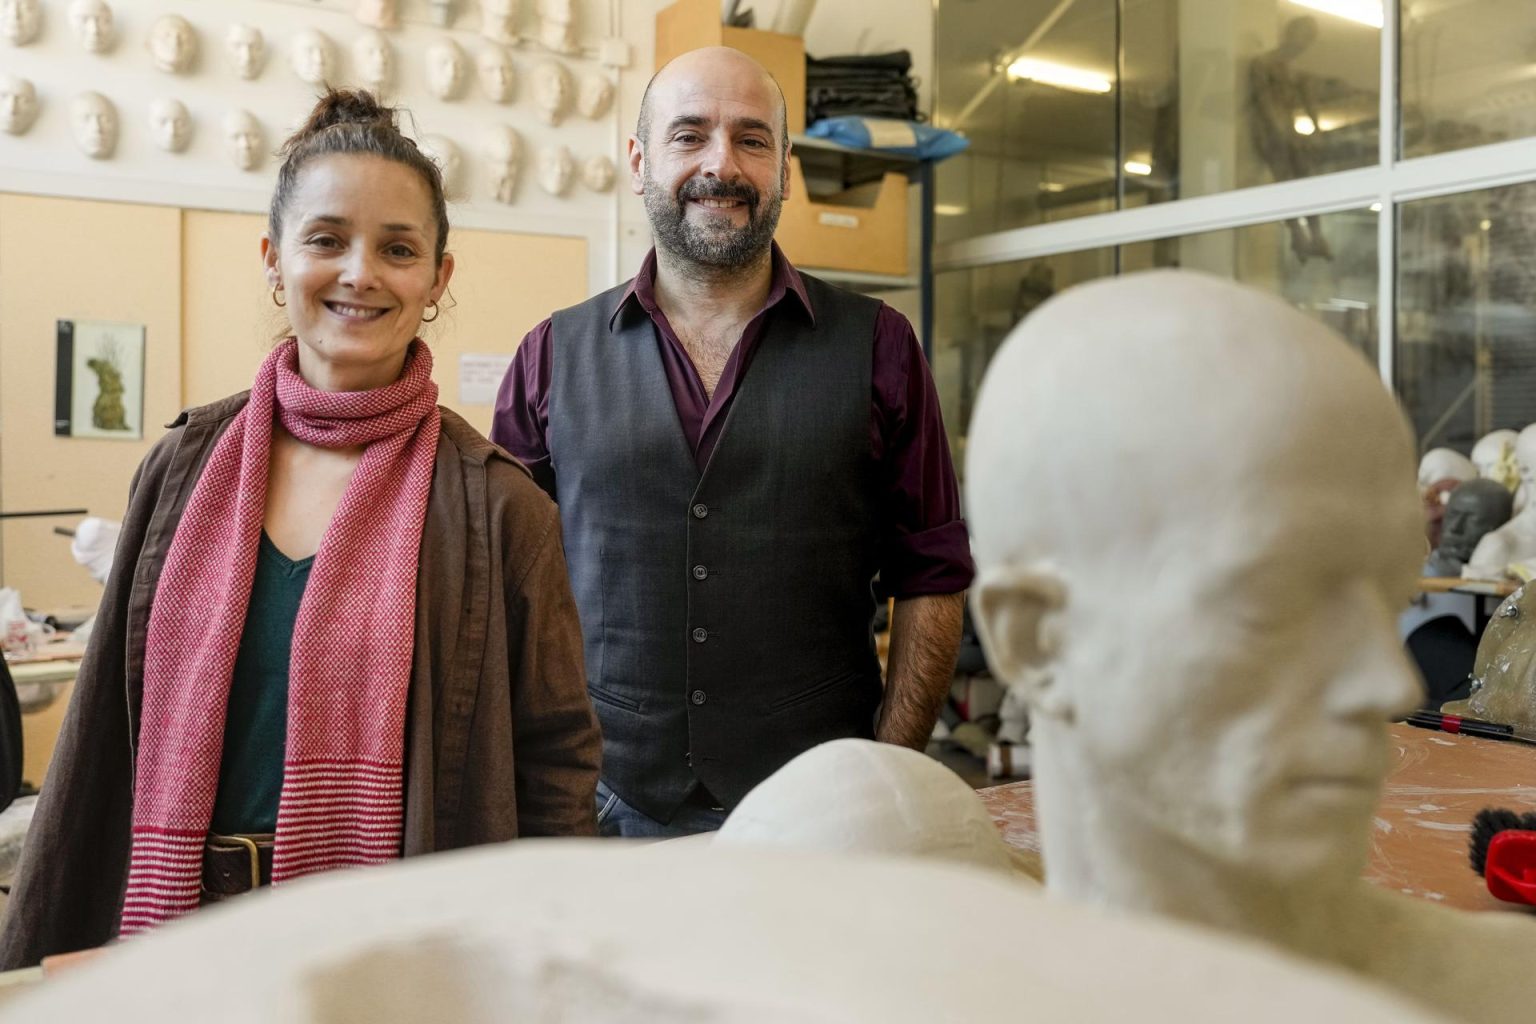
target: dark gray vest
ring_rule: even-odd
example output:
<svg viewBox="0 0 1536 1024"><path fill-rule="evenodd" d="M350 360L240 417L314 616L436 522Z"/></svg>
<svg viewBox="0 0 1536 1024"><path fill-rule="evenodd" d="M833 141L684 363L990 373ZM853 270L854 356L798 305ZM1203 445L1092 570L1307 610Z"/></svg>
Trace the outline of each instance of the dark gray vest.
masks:
<svg viewBox="0 0 1536 1024"><path fill-rule="evenodd" d="M650 318L634 301L608 326L623 287L554 315L548 435L569 569L583 629L589 686L605 734L603 778L625 801L652 817L668 821L699 780L728 807L796 754L834 737L871 737L882 688L871 632L871 581L878 563L878 469L871 450L871 374L877 301L804 277L816 324L792 301L778 304L736 394L709 464L701 475L680 427Z"/></svg>

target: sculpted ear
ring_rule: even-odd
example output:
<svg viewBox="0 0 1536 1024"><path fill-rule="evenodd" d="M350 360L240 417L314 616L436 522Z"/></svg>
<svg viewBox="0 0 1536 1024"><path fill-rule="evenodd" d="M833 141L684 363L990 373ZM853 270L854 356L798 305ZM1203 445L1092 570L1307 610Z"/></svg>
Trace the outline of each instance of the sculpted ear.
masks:
<svg viewBox="0 0 1536 1024"><path fill-rule="evenodd" d="M1072 700L1054 679L1053 665L1061 653L1060 614L1067 604L1068 590L1064 580L1053 570L1039 566L1008 566L980 571L971 591L975 625L990 665L1001 682L1021 690L1032 708L1045 715L1070 721L1075 713Z"/></svg>

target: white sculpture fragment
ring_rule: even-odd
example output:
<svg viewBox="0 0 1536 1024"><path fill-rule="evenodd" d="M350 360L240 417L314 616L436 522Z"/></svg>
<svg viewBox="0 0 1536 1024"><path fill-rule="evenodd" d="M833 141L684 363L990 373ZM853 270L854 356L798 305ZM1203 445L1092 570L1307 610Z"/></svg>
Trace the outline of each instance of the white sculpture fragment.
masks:
<svg viewBox="0 0 1536 1024"><path fill-rule="evenodd" d="M119 122L115 106L102 94L90 90L76 95L70 100L70 122L75 141L83 153L94 159L108 159L113 154L117 142Z"/></svg>
<svg viewBox="0 0 1536 1024"><path fill-rule="evenodd" d="M1536 557L1536 503L1526 503L1507 524L1483 536L1463 571L1464 577L1494 579L1502 578L1509 564ZM1522 487L1528 495L1536 485L1536 424L1527 427L1518 434L1514 452Z"/></svg>
<svg viewBox="0 0 1536 1024"><path fill-rule="evenodd" d="M1429 450L1420 460L1417 477L1419 487L1422 493L1436 482L1446 479L1452 479L1462 482L1476 478L1478 474L1477 468L1471 460L1452 449L1442 447Z"/></svg>
<svg viewBox="0 0 1536 1024"><path fill-rule="evenodd" d="M533 68L533 85L536 103L541 119L549 125L558 125L564 118L571 99L572 85L570 73L562 64L553 60L544 60Z"/></svg>
<svg viewBox="0 0 1536 1024"><path fill-rule="evenodd" d="M397 8L397 0L358 0L354 12L355 19L364 25L379 29L393 30L399 27L399 20Z"/></svg>
<svg viewBox="0 0 1536 1024"><path fill-rule="evenodd" d="M600 193L609 191L613 185L615 177L615 166L613 161L606 156L591 156L582 162L580 173L582 182L589 190Z"/></svg>
<svg viewBox="0 0 1536 1024"><path fill-rule="evenodd" d="M1056 895L1111 908L1164 915L1248 937L1365 976L1459 1019L1523 1022L1536 1002L1536 973L1528 968L1536 922L1509 915L1460 913L1362 881L1388 756L1388 722L1417 706L1424 692L1399 643L1393 618L1414 590L1425 544L1410 430L1375 371L1334 332L1275 298L1203 274L1169 271L1132 275L1073 288L1037 308L1000 348L983 382L967 442L967 512L978 571L972 598L989 663L1000 678L1024 689L1031 710L1034 784L1048 889ZM1191 438L1222 437L1225 457L1213 463Z"/></svg>
<svg viewBox="0 0 1536 1024"><path fill-rule="evenodd" d="M497 103L506 103L511 100L516 84L516 74L510 55L502 46L493 44L481 48L476 56L477 76L482 90L488 98Z"/></svg>
<svg viewBox="0 0 1536 1024"><path fill-rule="evenodd" d="M455 41L447 37L442 37L430 44L426 51L426 68L429 91L439 100L452 100L459 95L466 77L466 58L464 52Z"/></svg>
<svg viewBox="0 0 1536 1024"><path fill-rule="evenodd" d="M449 199L463 199L463 159L458 147L451 139L434 133L421 136L419 147L424 154L437 166L442 177L445 194Z"/></svg>
<svg viewBox="0 0 1536 1024"><path fill-rule="evenodd" d="M247 171L255 169L261 164L263 156L264 132L258 119L248 111L236 110L228 113L224 118L223 125L226 152L236 167Z"/></svg>
<svg viewBox="0 0 1536 1024"><path fill-rule="evenodd" d="M42 9L40 0L0 0L0 33L14 46L25 46L34 41L40 33L42 21Z"/></svg>
<svg viewBox="0 0 1536 1024"><path fill-rule="evenodd" d="M98 54L109 52L115 41L113 13L109 5L102 0L73 0L68 11L69 20L77 40L86 51Z"/></svg>
<svg viewBox="0 0 1536 1024"><path fill-rule="evenodd" d="M581 48L577 39L574 6L571 0L538 0L539 28L539 38L543 46L555 52L565 54L577 54Z"/></svg>
<svg viewBox="0 0 1536 1024"><path fill-rule="evenodd" d="M1480 476L1486 479L1497 479L1508 487L1514 487L1518 482L1518 470L1506 476L1507 470L1515 468L1514 454L1519 432L1508 429L1499 429L1486 434L1475 443L1471 452L1471 460Z"/></svg>
<svg viewBox="0 0 1536 1024"><path fill-rule="evenodd" d="M582 77L577 94L576 108L586 118L595 120L601 117L611 105L614 95L614 85L606 75L599 73L590 73Z"/></svg>
<svg viewBox="0 0 1536 1024"><path fill-rule="evenodd" d="M235 23L230 26L226 36L226 48L236 72L242 79L251 80L259 76L265 62L266 50L264 37L259 29L247 24Z"/></svg>
<svg viewBox="0 0 1536 1024"><path fill-rule="evenodd" d="M187 107L179 100L172 98L160 98L151 103L149 111L149 123L151 135L157 147L166 152L182 153L190 142L192 131L192 119Z"/></svg>
<svg viewBox="0 0 1536 1024"><path fill-rule="evenodd" d="M393 83L395 75L395 56L393 48L387 37L376 29L369 29L358 36L353 45L354 62L360 81L369 89L378 94L386 93Z"/></svg>
<svg viewBox="0 0 1536 1024"><path fill-rule="evenodd" d="M31 80L3 73L0 77L0 129L11 135L24 135L35 122L40 107L35 88Z"/></svg>
<svg viewBox="0 0 1536 1024"><path fill-rule="evenodd" d="M1051 901L995 873L906 860L655 846L637 849L615 841L533 840L423 857L377 868L322 876L198 913L148 938L110 947L93 962L56 976L7 1007L8 1020L85 1022L111 1006L114 1024L166 1024L217 1006L221 1024L273 1021L461 1022L556 1021L566 1024L915 1024L1034 1020L1095 1024L1291 1024L1301 1021L1359 1024L1426 1024L1437 1019L1382 991L1244 944L1158 920L1123 920Z"/></svg>
<svg viewBox="0 0 1536 1024"><path fill-rule="evenodd" d="M539 154L538 180L541 188L547 193L553 196L563 196L568 191L575 174L575 166L574 157L567 146L545 147Z"/></svg>
<svg viewBox="0 0 1536 1024"><path fill-rule="evenodd" d="M164 73L183 74L192 68L198 53L198 36L192 25L182 15L166 14L157 18L151 26L147 44L154 66Z"/></svg>
<svg viewBox="0 0 1536 1024"><path fill-rule="evenodd" d="M296 33L291 42L289 56L291 67L300 80L312 85L323 86L335 78L336 60L335 48L328 36L318 30L307 28Z"/></svg>
<svg viewBox="0 0 1536 1024"><path fill-rule="evenodd" d="M522 144L520 136L509 126L499 125L486 132L482 152L492 198L500 203L514 203L522 157Z"/></svg>
<svg viewBox="0 0 1536 1024"><path fill-rule="evenodd" d="M481 21L480 34L495 43L509 45L515 44L520 41L516 31L517 0L480 0Z"/></svg>

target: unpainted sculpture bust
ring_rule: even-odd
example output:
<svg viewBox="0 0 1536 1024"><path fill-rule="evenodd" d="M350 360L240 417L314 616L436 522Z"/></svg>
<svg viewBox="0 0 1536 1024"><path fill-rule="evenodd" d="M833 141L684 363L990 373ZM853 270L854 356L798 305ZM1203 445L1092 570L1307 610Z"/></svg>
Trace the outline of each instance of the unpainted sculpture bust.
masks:
<svg viewBox="0 0 1536 1024"><path fill-rule="evenodd" d="M1504 600L1490 621L1478 645L1472 675L1471 691L1467 699L1445 703L1441 709L1445 712L1513 726L1523 732L1536 732L1536 587L1526 585Z"/></svg>
<svg viewBox="0 0 1536 1024"><path fill-rule="evenodd" d="M325 85L335 78L336 58L334 46L328 36L315 29L304 29L296 33L291 43L289 53L290 63L296 75L303 81L312 85Z"/></svg>
<svg viewBox="0 0 1536 1024"><path fill-rule="evenodd" d="M566 194L575 175L575 160L568 147L561 145L542 149L539 154L538 167L538 180L541 188L548 194L558 197Z"/></svg>
<svg viewBox="0 0 1536 1024"><path fill-rule="evenodd" d="M226 115L223 124L226 151L234 165L242 170L252 170L262 164L264 133L260 123L254 115L244 110L235 110Z"/></svg>
<svg viewBox="0 0 1536 1024"><path fill-rule="evenodd" d="M608 156L591 156L582 162L580 175L583 185L592 191L601 193L609 191L614 183L616 171L614 163Z"/></svg>
<svg viewBox="0 0 1536 1024"><path fill-rule="evenodd" d="M439 100L450 100L456 98L461 91L466 78L467 62L464 52L454 40L444 37L434 41L426 50L426 69L429 91Z"/></svg>
<svg viewBox="0 0 1536 1024"><path fill-rule="evenodd" d="M1515 450L1518 439L1518 432L1510 429L1498 429L1490 432L1478 440L1471 450L1471 460L1482 478L1496 480L1513 491L1519 484L1518 464L1515 458Z"/></svg>
<svg viewBox="0 0 1536 1024"><path fill-rule="evenodd" d="M481 23L480 34L494 42L506 45L516 44L520 41L516 31L517 9L517 0L480 0Z"/></svg>
<svg viewBox="0 0 1536 1024"><path fill-rule="evenodd" d="M1374 887L1361 879L1388 757L1388 723L1417 706L1423 692L1399 645L1393 619L1415 589L1424 544L1409 427L1374 370L1330 329L1266 294L1193 272L1163 270L1082 285L1047 301L1009 335L986 373L967 440L966 501L978 576L971 594L988 660L1001 679L1023 688L1031 710L1036 805L1049 891L1110 908L1169 916L1240 934L1380 981L1457 1018L1486 1022L1526 1020L1536 1000L1536 975L1528 966L1536 922L1495 914L1465 914ZM1227 457L1213 465L1190 437L1222 437ZM1106 429L1104 409L1135 430ZM1221 493L1220 503L1191 503L1194 493ZM1071 483L1041 489L1042 478Z"/></svg>
<svg viewBox="0 0 1536 1024"><path fill-rule="evenodd" d="M258 77L264 64L266 53L265 41L260 29L247 24L235 23L230 26L226 36L226 47L233 65L240 78L249 80Z"/></svg>
<svg viewBox="0 0 1536 1024"><path fill-rule="evenodd" d="M1479 473L1472 460L1450 448L1441 447L1428 450L1420 460L1417 476L1418 483L1421 491L1441 480L1448 479L1463 481L1474 479Z"/></svg>
<svg viewBox="0 0 1536 1024"><path fill-rule="evenodd" d="M463 198L463 159L458 147L454 142L445 136L434 134L422 135L419 141L420 149L438 168L442 177L445 194L450 200Z"/></svg>
<svg viewBox="0 0 1536 1024"><path fill-rule="evenodd" d="M179 100L172 98L161 98L152 102L149 111L149 123L151 134L157 147L167 152L182 153L190 142L192 131L191 116L186 106Z"/></svg>
<svg viewBox="0 0 1536 1024"><path fill-rule="evenodd" d="M0 75L0 128L10 135L23 135L31 128L37 117L39 105L35 87L30 80L9 74Z"/></svg>
<svg viewBox="0 0 1536 1024"><path fill-rule="evenodd" d="M40 33L42 21L42 10L40 0L0 0L0 32L12 45L19 46L27 45L34 41Z"/></svg>
<svg viewBox="0 0 1536 1024"><path fill-rule="evenodd" d="M83 153L94 159L106 159L112 156L118 140L118 116L115 106L102 94L90 90L76 95L70 100L70 122L75 141Z"/></svg>
<svg viewBox="0 0 1536 1024"><path fill-rule="evenodd" d="M488 98L497 103L505 103L511 100L516 84L516 74L510 55L502 46L493 44L482 47L476 57L477 76L482 90Z"/></svg>
<svg viewBox="0 0 1536 1024"><path fill-rule="evenodd" d="M1506 524L1482 538L1462 574L1472 578L1497 579L1505 576L1509 564L1536 557L1536 503L1529 503ZM1536 483L1536 424L1523 429L1518 435L1515 451L1522 486L1529 494Z"/></svg>
<svg viewBox="0 0 1536 1024"><path fill-rule="evenodd" d="M536 65L533 70L533 85L536 104L541 118L546 124L557 125L563 120L571 101L572 85L570 72L558 61L546 60Z"/></svg>
<svg viewBox="0 0 1536 1024"><path fill-rule="evenodd" d="M353 55L358 77L365 86L377 93L385 92L394 83L395 57L393 47L383 33L373 28L361 33L353 44Z"/></svg>
<svg viewBox="0 0 1536 1024"><path fill-rule="evenodd" d="M77 40L86 51L99 54L110 50L115 42L113 11L104 0L73 0L68 11L69 20Z"/></svg>
<svg viewBox="0 0 1536 1024"><path fill-rule="evenodd" d="M561 54L574 54L579 52L580 48L576 33L575 13L572 0L538 0L539 28L540 43L547 48Z"/></svg>
<svg viewBox="0 0 1536 1024"><path fill-rule="evenodd" d="M1426 565L1426 574L1434 576L1457 577L1483 536L1507 523L1513 512L1513 496L1503 485L1493 480L1480 478L1463 482L1451 492L1446 503L1439 545L1432 552Z"/></svg>
<svg viewBox="0 0 1536 1024"><path fill-rule="evenodd" d="M198 36L192 25L183 17L173 14L166 14L157 18L151 27L147 45L155 67L162 72L180 74L189 70L195 62L198 52Z"/></svg>
<svg viewBox="0 0 1536 1024"><path fill-rule="evenodd" d="M582 77L578 91L576 105L577 109L584 117L595 120L603 115L612 103L614 92L614 85L607 76L599 73L590 73Z"/></svg>
<svg viewBox="0 0 1536 1024"><path fill-rule="evenodd" d="M491 195L497 202L514 203L522 157L522 144L520 136L510 127L501 124L489 130L485 136L482 152Z"/></svg>

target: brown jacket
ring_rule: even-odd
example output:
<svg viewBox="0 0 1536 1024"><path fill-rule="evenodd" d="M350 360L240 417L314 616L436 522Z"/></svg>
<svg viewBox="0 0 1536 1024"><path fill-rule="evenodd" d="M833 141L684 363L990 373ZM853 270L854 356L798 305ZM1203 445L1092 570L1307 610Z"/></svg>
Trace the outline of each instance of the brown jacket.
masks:
<svg viewBox="0 0 1536 1024"><path fill-rule="evenodd" d="M601 751L600 733L587 695L577 611L570 591L556 508L517 463L450 411L445 410L421 545L414 655L408 698L403 852L406 856L527 836L595 834L594 796ZM244 394L183 413L136 473L113 566L25 848L0 938L0 969L36 964L42 956L100 945L115 936L126 884L136 743L142 694L144 650L151 603L179 517L216 441L246 400Z"/></svg>

